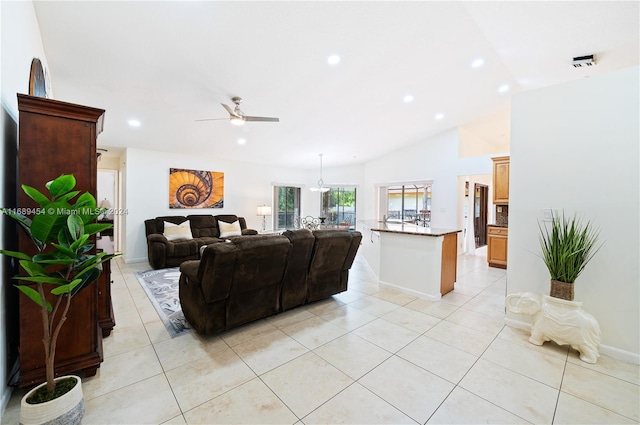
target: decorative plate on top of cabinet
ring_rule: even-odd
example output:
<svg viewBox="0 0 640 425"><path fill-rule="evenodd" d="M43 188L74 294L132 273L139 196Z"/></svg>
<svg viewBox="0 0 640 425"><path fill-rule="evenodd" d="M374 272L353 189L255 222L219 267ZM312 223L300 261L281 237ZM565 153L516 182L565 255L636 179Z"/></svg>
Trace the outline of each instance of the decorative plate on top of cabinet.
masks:
<svg viewBox="0 0 640 425"><path fill-rule="evenodd" d="M47 86L45 78L45 73L41 62L38 58L34 58L31 64L29 84L29 95L39 97L47 97Z"/></svg>

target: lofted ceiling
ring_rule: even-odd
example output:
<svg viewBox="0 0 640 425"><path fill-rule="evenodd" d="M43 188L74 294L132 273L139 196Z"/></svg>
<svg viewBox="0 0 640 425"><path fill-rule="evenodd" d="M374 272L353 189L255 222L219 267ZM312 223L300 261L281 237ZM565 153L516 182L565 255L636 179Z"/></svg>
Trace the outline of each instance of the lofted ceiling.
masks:
<svg viewBox="0 0 640 425"><path fill-rule="evenodd" d="M512 94L592 76L639 64L639 2L560 2L367 2L324 1L302 2L241 1L159 2L134 1L78 2L43 1L34 3L47 58L54 98L106 109L105 126L97 145L115 151L125 146L303 168L318 167L318 153L324 153L324 166L359 164L458 126L481 133L480 139L502 146L509 135L509 103ZM250 122L241 127L231 125L221 103L232 105L231 96L242 96L244 114L281 118L279 123ZM573 68L572 57L596 54L597 66ZM336 65L328 65L327 58L335 53L342 60ZM485 63L475 69L470 64L480 57ZM140 128L128 126L129 119L140 120ZM510 88L502 94L497 89L506 84ZM208 118L222 118L218 121L195 121ZM402 101L410 93L413 102Z"/></svg>

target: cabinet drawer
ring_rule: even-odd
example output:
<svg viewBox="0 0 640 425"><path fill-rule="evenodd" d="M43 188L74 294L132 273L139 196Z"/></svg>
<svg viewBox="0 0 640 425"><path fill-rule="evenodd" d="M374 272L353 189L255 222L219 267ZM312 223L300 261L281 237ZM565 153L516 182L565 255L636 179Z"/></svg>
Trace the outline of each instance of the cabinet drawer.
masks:
<svg viewBox="0 0 640 425"><path fill-rule="evenodd" d="M487 227L488 231L488 235L495 235L508 236L508 228L504 227L497 227L489 226Z"/></svg>

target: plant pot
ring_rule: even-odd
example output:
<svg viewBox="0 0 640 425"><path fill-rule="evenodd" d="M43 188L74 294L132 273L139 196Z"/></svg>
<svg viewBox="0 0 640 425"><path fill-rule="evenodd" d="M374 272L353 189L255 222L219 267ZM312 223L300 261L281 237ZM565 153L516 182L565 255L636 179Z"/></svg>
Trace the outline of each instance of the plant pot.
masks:
<svg viewBox="0 0 640 425"><path fill-rule="evenodd" d="M77 380L76 384L70 391L59 397L44 403L36 404L30 404L26 402L27 398L31 396L38 388L46 386L46 382L37 386L28 392L21 400L20 425L52 425L57 424L72 425L76 425L80 423L85 411L81 381L79 377L72 375L55 378L56 381L69 378L73 378Z"/></svg>
<svg viewBox="0 0 640 425"><path fill-rule="evenodd" d="M574 284L564 282L555 280L550 281L551 286L550 291L550 296L552 297L559 298L564 300L573 301L574 299Z"/></svg>

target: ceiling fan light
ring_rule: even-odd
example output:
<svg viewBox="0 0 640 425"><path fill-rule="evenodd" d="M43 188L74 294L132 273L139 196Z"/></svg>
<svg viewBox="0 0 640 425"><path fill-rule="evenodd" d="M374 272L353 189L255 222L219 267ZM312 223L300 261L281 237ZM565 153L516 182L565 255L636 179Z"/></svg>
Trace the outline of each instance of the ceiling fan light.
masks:
<svg viewBox="0 0 640 425"><path fill-rule="evenodd" d="M238 126L240 126L244 125L245 121L240 117L238 117L232 116L230 119L231 124Z"/></svg>

